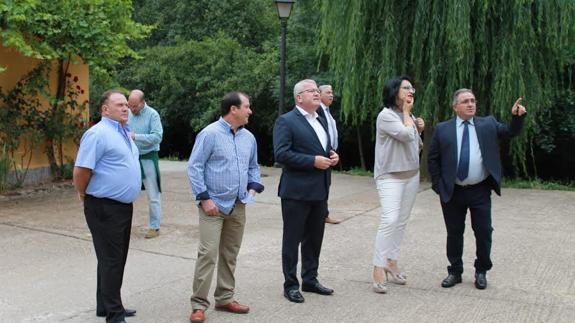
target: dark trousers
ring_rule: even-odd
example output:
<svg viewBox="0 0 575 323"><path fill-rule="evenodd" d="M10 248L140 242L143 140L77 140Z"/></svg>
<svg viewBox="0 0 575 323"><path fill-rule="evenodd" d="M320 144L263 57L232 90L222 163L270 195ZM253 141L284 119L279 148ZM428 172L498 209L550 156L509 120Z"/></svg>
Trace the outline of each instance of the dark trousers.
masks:
<svg viewBox="0 0 575 323"><path fill-rule="evenodd" d="M465 221L468 208L471 216L471 225L474 232L476 243L476 259L474 265L476 272L484 273L492 268L492 263L490 257L492 238L491 203L491 188L487 180L483 182L475 185L467 186L461 186L455 185L454 192L451 200L446 203L441 203L447 232L447 257L450 263L448 269L448 273L460 275L463 271L463 263L462 259L464 240Z"/></svg>
<svg viewBox="0 0 575 323"><path fill-rule="evenodd" d="M297 277L298 251L301 243L301 256L302 260L301 273L303 285L314 285L317 281L319 261L325 226L325 217L327 210L327 200L317 201L306 201L283 199L281 200L283 223L282 263L284 278L284 290L299 289L299 283Z"/></svg>
<svg viewBox="0 0 575 323"><path fill-rule="evenodd" d="M131 203L127 204L104 198L97 198L86 194L84 202L84 211L87 223L91 233L97 258L97 312L106 314L106 322L113 322L124 319L125 314L121 299L121 290L123 275L129 247L133 207Z"/></svg>

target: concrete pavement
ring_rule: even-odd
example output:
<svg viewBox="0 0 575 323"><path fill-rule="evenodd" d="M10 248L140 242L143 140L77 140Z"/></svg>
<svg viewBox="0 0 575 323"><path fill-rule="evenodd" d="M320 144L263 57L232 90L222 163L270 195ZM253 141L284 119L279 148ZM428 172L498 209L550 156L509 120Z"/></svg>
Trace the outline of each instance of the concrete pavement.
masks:
<svg viewBox="0 0 575 323"><path fill-rule="evenodd" d="M238 300L250 305L251 313L243 315L207 310L207 322L395 322L575 322L575 216L575 192L503 189L503 197L493 196L494 243L492 252L494 267L488 274L488 289L480 291L473 287L474 238L468 222L466 232L463 283L449 289L440 288L440 283L446 274L445 233L438 197L423 184L406 231L400 264L409 277L407 286L390 285L388 294L381 295L371 292L372 249L379 218L379 203L372 178L334 174L329 206L334 217L345 219L340 225L327 225L320 263L320 281L336 290L332 297L305 293L306 301L302 304L289 303L282 295L281 248L282 225L279 199L276 195L280 169L262 168L265 191L247 210L247 225L236 273ZM24 197L0 199L0 322L104 322L95 316L95 280L96 258L81 207L72 188L68 187ZM128 318L129 322L187 322L191 309L189 301L197 247L197 211L192 201L184 163L161 161L163 194L163 218L160 238L144 240L147 223L147 202L144 192L136 203L131 244L122 292L125 306L139 310L136 317Z"/></svg>

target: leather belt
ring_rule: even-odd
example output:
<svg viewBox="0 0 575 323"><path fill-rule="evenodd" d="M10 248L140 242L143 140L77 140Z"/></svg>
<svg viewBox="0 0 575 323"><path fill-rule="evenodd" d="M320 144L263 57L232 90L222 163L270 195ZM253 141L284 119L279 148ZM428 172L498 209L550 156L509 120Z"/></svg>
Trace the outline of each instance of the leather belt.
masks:
<svg viewBox="0 0 575 323"><path fill-rule="evenodd" d="M476 188L483 185L486 185L488 181L486 179L480 182L475 184L463 185L455 184L455 187L459 189L469 189Z"/></svg>

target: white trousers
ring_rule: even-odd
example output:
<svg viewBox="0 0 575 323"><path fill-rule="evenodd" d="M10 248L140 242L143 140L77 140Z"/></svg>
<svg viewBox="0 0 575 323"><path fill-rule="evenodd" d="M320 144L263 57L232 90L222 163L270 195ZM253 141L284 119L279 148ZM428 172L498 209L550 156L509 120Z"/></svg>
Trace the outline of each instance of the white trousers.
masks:
<svg viewBox="0 0 575 323"><path fill-rule="evenodd" d="M400 249L400 244L403 238L405 229L418 192L419 182L419 171L416 175L407 178L403 178L391 175L383 179L377 179L376 183L380 201L381 209L381 216L375 241L373 262L374 266L381 267L387 266L388 259L395 260L399 259Z"/></svg>

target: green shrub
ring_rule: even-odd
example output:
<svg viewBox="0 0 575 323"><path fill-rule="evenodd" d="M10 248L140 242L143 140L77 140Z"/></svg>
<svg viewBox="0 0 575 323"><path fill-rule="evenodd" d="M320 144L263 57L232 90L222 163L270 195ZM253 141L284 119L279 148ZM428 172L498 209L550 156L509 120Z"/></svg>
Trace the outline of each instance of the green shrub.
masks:
<svg viewBox="0 0 575 323"><path fill-rule="evenodd" d="M507 179L503 179L502 186L506 188L531 189L550 190L575 191L575 182L571 181L544 181L540 179L527 180Z"/></svg>

